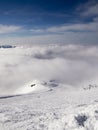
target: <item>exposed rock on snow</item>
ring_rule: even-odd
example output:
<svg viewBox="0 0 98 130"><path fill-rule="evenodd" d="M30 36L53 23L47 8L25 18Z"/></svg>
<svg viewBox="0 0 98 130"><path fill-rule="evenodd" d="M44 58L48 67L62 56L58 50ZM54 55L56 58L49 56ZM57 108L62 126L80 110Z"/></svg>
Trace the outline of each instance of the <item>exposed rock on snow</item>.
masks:
<svg viewBox="0 0 98 130"><path fill-rule="evenodd" d="M25 94L30 93L41 92L48 91L50 88L44 85L44 81L34 80L33 81L27 84L19 89L17 89L16 93L19 94Z"/></svg>
<svg viewBox="0 0 98 130"><path fill-rule="evenodd" d="M98 85L94 84L89 84L88 86L83 88L84 90L88 90L98 88Z"/></svg>

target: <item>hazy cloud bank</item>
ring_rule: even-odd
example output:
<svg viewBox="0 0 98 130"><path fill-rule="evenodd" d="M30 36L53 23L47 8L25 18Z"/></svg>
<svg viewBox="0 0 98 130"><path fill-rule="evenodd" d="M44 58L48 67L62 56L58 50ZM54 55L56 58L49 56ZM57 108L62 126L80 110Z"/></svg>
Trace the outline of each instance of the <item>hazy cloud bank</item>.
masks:
<svg viewBox="0 0 98 130"><path fill-rule="evenodd" d="M47 45L43 45L37 46L39 45L34 45L31 47L22 47L10 49L0 49L0 95L7 94L15 94L15 92L18 88L22 87L27 83L35 79L48 81L54 79L61 83L66 85L70 85L76 87L82 86L91 82L97 83L98 71L98 47L96 46L89 46L63 45L51 45L45 46Z"/></svg>
<svg viewBox="0 0 98 130"><path fill-rule="evenodd" d="M23 28L20 26L10 25L6 25L0 24L0 34L4 34L16 32L21 30Z"/></svg>

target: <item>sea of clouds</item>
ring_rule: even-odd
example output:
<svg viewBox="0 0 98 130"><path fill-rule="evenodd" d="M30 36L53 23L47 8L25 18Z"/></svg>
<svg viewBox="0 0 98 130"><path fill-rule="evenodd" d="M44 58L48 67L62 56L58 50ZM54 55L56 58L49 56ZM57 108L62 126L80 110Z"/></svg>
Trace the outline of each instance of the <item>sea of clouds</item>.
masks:
<svg viewBox="0 0 98 130"><path fill-rule="evenodd" d="M98 84L98 79L97 81L98 75L98 48L97 46L77 45L60 45L52 44L50 45L39 45L25 46L13 48L4 49L0 49L0 95L17 94L16 92L19 88L32 81L35 79L37 80L41 80L45 81L54 80L61 84L68 85L79 88L91 83L96 84Z"/></svg>

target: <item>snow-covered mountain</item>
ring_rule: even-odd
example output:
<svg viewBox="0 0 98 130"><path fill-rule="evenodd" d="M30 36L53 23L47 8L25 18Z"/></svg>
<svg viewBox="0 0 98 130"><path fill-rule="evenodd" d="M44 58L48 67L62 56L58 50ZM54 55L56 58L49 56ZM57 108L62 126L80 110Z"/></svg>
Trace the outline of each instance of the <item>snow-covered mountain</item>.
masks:
<svg viewBox="0 0 98 130"><path fill-rule="evenodd" d="M15 48L17 46L7 45L0 45L0 50L1 48L6 49L11 48Z"/></svg>

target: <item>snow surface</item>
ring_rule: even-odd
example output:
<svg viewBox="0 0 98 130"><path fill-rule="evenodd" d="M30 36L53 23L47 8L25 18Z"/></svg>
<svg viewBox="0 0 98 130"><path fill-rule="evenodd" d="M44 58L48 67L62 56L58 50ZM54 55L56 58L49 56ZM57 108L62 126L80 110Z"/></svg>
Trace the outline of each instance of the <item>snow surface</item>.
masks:
<svg viewBox="0 0 98 130"><path fill-rule="evenodd" d="M17 48L3 49L3 47L0 51L0 130L98 130L98 80L97 82L98 76L98 61L97 63L98 55L98 48L93 47L59 46L47 46L41 47L35 46L31 48L15 47Z"/></svg>
<svg viewBox="0 0 98 130"><path fill-rule="evenodd" d="M0 99L0 130L50 130L98 130L98 88L95 88L91 90L83 90L85 89L75 90L69 91L64 88L60 88L50 91L42 92L25 95L20 95L12 97L8 96L9 97L4 97Z"/></svg>

